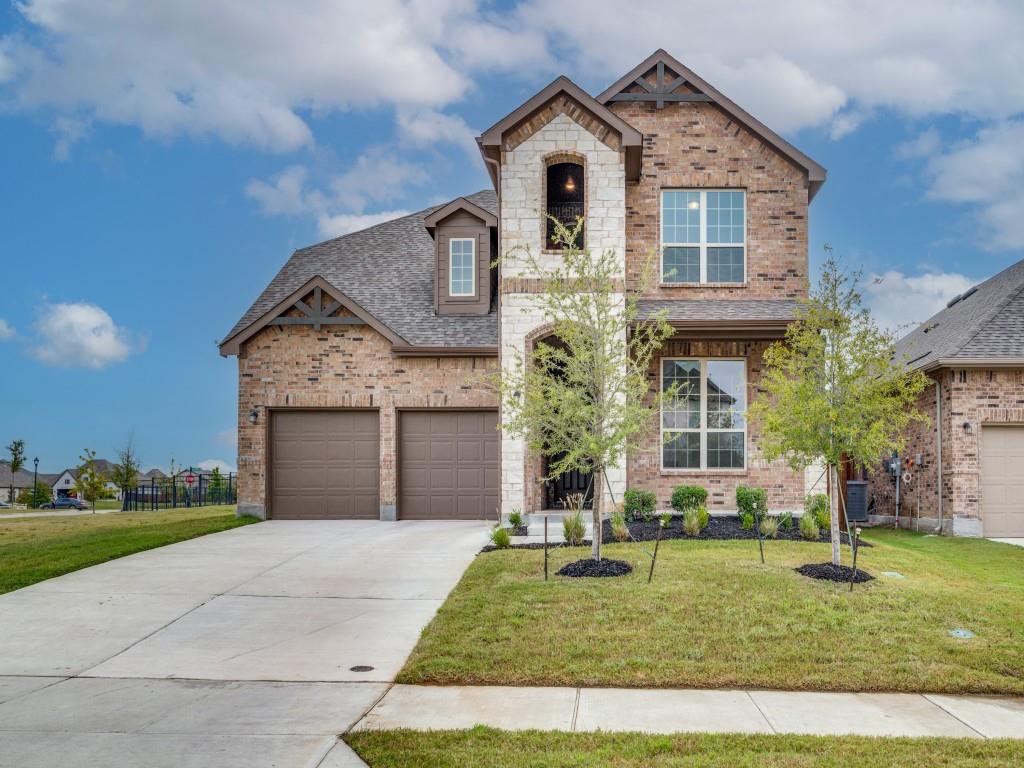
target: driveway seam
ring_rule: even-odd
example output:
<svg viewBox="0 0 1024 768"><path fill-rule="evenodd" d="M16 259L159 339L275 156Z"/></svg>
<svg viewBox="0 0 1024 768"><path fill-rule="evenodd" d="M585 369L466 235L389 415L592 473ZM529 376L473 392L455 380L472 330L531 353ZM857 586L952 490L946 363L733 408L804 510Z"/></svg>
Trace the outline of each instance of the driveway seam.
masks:
<svg viewBox="0 0 1024 768"><path fill-rule="evenodd" d="M385 691L357 718L349 726L342 734L339 734L339 738L345 734L351 733L359 723L363 721L382 701L385 697L394 687L397 684L392 680L387 686Z"/></svg>
<svg viewBox="0 0 1024 768"><path fill-rule="evenodd" d="M778 732L771 721L753 696L751 690L744 690L744 693L754 706L764 720L766 724L773 734L778 734Z"/></svg>
<svg viewBox="0 0 1024 768"><path fill-rule="evenodd" d="M576 732L577 728L577 724L582 688L577 686L575 693L574 705L571 719L570 732Z"/></svg>
<svg viewBox="0 0 1024 768"><path fill-rule="evenodd" d="M976 733L983 739L989 739L990 737L978 730L951 711L944 707L938 702L933 700L928 694L917 694L930 703L959 722L972 731Z"/></svg>

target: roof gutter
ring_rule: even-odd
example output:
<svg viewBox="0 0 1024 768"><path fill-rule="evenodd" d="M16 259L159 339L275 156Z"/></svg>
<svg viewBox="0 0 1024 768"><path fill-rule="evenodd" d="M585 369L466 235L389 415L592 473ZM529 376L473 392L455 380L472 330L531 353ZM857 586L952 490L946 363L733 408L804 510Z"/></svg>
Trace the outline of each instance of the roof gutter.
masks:
<svg viewBox="0 0 1024 768"><path fill-rule="evenodd" d="M984 368L991 369L1024 368L1024 357L990 358L968 358L940 358L920 368L924 372L930 372L942 368Z"/></svg>

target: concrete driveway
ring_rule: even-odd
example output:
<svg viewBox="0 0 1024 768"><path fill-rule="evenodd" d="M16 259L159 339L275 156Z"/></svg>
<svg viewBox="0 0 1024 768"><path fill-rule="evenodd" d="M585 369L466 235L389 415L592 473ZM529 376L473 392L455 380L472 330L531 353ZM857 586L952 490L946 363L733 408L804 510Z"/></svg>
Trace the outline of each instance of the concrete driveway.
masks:
<svg viewBox="0 0 1024 768"><path fill-rule="evenodd" d="M193 766L346 766L343 745L332 751L337 738L384 694L426 625L487 538L482 522L273 521L219 533L123 558L0 596L0 767L121 765L186 768Z"/></svg>

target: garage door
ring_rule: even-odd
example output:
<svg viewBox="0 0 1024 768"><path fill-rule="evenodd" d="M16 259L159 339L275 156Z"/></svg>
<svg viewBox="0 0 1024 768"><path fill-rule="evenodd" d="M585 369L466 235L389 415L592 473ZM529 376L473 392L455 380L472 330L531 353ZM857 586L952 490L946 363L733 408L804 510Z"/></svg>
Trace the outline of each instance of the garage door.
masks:
<svg viewBox="0 0 1024 768"><path fill-rule="evenodd" d="M496 519L499 491L500 457L497 411L409 411L400 414L399 473L399 517L403 519Z"/></svg>
<svg viewBox="0 0 1024 768"><path fill-rule="evenodd" d="M270 517L277 519L379 519L379 419L377 411L308 410L271 412Z"/></svg>
<svg viewBox="0 0 1024 768"><path fill-rule="evenodd" d="M981 468L984 535L992 537L1024 537L1024 426L984 426L982 432L982 455Z"/></svg>

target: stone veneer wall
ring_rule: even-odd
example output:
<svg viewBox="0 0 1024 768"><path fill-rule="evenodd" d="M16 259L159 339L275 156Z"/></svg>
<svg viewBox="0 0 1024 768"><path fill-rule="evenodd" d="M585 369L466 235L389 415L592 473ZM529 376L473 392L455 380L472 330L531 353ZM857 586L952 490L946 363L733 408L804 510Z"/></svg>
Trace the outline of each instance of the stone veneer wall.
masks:
<svg viewBox="0 0 1024 768"><path fill-rule="evenodd" d="M624 160L615 140L607 144L563 111L559 103L533 117L506 146L502 154L501 179L500 252L503 257L500 305L500 354L503 367L527 356L527 338L548 324L546 318L535 308L532 293L539 289L521 262L513 258L518 250L526 247L540 254L544 235L543 198L545 160L551 155L568 152L582 157L585 165L586 245L593 250L613 249L621 255L625 250L625 179ZM529 458L523 441L504 433L502 439L502 512L507 515L516 507L528 512L535 511L539 501L538 463ZM624 486L624 468L617 473L609 473L614 492L619 496ZM544 266L557 264L560 258L557 253L541 254Z"/></svg>
<svg viewBox="0 0 1024 768"><path fill-rule="evenodd" d="M382 519L394 519L396 500L396 408L498 407L497 395L486 385L486 376L496 370L497 359L485 357L456 357L426 358L393 356L389 342L368 326L337 326L318 331L306 326L268 327L244 344L238 357L239 379L238 426L238 484L239 514L265 515L267 407L347 407L379 409L381 430L380 497ZM249 424L248 413L255 407L261 413L256 425Z"/></svg>
<svg viewBox="0 0 1024 768"><path fill-rule="evenodd" d="M943 369L931 375L942 386L942 480L944 531L958 535L979 536L984 534L981 477L982 432L985 424L1024 424L1024 369ZM938 522L938 499L936 488L935 387L930 387L921 396L918 407L932 419L928 425L914 425L908 430L905 456L922 453L923 465L913 469L914 477L908 492L901 489L901 520L907 528L934 529ZM880 466L872 469L870 481L879 518L891 521L895 511L895 483L881 473ZM969 435L963 428L965 422L972 427Z"/></svg>
<svg viewBox="0 0 1024 768"><path fill-rule="evenodd" d="M788 299L806 296L808 284L807 231L808 187L807 174L711 103L668 103L660 110L650 103L619 102L609 105L614 112L644 134L642 173L639 183L626 187L626 249L627 285L636 286L646 262L660 248L660 191L664 188L734 188L746 190L747 260L747 284L726 284L678 286L652 285L645 294L657 298L699 298Z"/></svg>
<svg viewBox="0 0 1024 768"><path fill-rule="evenodd" d="M746 470L661 470L661 435L656 421L641 450L634 451L628 462L628 487L656 491L658 509L669 509L672 490L677 485L697 485L708 489L708 511L723 513L736 511L735 490L741 485L763 488L767 491L769 507L773 512L789 511L798 512L802 510L805 491L805 474L792 470L782 461L768 462L761 456L759 448L760 432L758 423L748 420ZM706 341L673 339L666 344L650 368L651 402L658 391L660 379L660 357L745 357L747 368L747 405L757 396L757 386L761 376L762 356L770 341Z"/></svg>

